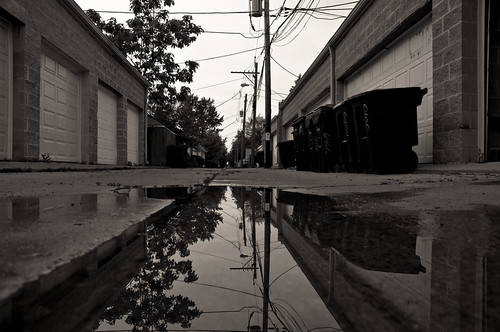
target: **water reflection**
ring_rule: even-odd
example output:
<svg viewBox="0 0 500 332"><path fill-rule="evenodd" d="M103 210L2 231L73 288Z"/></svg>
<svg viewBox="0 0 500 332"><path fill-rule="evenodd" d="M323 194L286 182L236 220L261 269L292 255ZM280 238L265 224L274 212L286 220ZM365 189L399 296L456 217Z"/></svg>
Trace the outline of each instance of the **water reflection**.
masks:
<svg viewBox="0 0 500 332"><path fill-rule="evenodd" d="M449 212L445 211L426 211L420 216L405 215L404 211L379 214L364 212L352 213L332 198L308 196L277 191L276 218L279 224L280 237L311 281L323 300L345 330L364 331L382 330L389 331L481 331L499 330L500 326L499 275L499 225L495 222L500 214L498 209L490 207L476 207L470 211ZM425 230L422 221L430 222L435 226Z"/></svg>
<svg viewBox="0 0 500 332"><path fill-rule="evenodd" d="M187 296L172 294L167 292L173 288L174 282L180 279L189 284L199 279L193 268L191 259L184 259L190 255L189 246L199 241L207 241L212 239L216 227L222 220L222 215L218 210L218 206L224 193L224 188L210 188L203 194L203 199L187 202L179 213L167 222L148 227L148 255L149 259L139 273L128 285L126 289L113 304L107 308L102 318L107 324L114 325L117 320L122 320L132 326L132 331L154 330L165 331L169 325L178 324L184 328L190 327L193 319L199 317L201 312L193 301Z"/></svg>
<svg viewBox="0 0 500 332"><path fill-rule="evenodd" d="M118 210L132 215L134 201L143 201L147 197L166 199L181 195L176 214L140 231L140 236L127 237L108 243L46 277L14 301L14 314L26 320L13 329L23 331L66 330L76 331L217 330L246 331L270 330L281 331L491 331L500 329L500 227L497 222L500 210L489 206L479 206L457 212L436 210L413 213L390 207L383 195L352 197L328 197L308 195L273 189L234 187L204 187L196 198L190 199L190 189L154 189L102 197L90 194L71 197L0 200L1 232L15 236L29 227L42 231L48 219L67 223L68 212L78 216L70 221L84 224L99 215L116 215ZM35 255L45 249L32 240L30 244L18 249L26 259L37 260L44 257ZM48 288L56 278L67 278L63 284L38 300L32 300L43 286ZM379 202L377 210L352 209L353 203L362 206L364 201ZM64 287L72 283L79 286Z"/></svg>
<svg viewBox="0 0 500 332"><path fill-rule="evenodd" d="M279 241L277 231L271 222L271 189L208 187L200 199L187 203L175 217L158 226L148 229L149 246L148 251L150 259L138 275L114 303L108 307L98 330L122 329L131 331L154 330L160 331L186 329L193 330L228 330L235 331L264 330L337 331L339 326L289 253Z"/></svg>

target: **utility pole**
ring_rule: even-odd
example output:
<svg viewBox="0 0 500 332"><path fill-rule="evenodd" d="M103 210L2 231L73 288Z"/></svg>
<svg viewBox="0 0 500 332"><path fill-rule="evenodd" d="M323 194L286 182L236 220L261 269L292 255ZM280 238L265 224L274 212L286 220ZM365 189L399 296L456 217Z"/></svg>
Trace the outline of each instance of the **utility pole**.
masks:
<svg viewBox="0 0 500 332"><path fill-rule="evenodd" d="M255 167L254 148L254 139L253 139L255 131L255 122L256 112L257 84L257 75L259 74L257 66L257 64L254 59L254 70L253 72L245 71L231 71L231 73L236 73L243 74L246 76L248 74L252 74L253 76L254 89L253 100L253 111L252 109L253 116L253 120L252 135L251 139L252 145L251 166L251 167Z"/></svg>
<svg viewBox="0 0 500 332"><path fill-rule="evenodd" d="M271 168L272 164L271 143L270 141L271 137L271 89L270 48L270 35L269 0L264 0L264 21L265 29L264 33L265 51L265 119L265 168Z"/></svg>
<svg viewBox="0 0 500 332"><path fill-rule="evenodd" d="M254 88L253 103L252 126L251 148L251 167L255 169L255 131L256 119L257 97L257 74L258 72L257 63L254 59Z"/></svg>
<svg viewBox="0 0 500 332"><path fill-rule="evenodd" d="M243 166L243 161L245 158L245 149L244 145L245 133L245 125L246 117L247 99L247 94L245 94L244 104L243 119L243 123L241 143L242 159L242 164Z"/></svg>

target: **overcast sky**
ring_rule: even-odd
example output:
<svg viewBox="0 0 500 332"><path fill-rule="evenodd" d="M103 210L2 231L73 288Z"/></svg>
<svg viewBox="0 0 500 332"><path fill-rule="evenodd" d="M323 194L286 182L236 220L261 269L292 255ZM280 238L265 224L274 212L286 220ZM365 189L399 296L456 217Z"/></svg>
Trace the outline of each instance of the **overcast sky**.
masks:
<svg viewBox="0 0 500 332"><path fill-rule="evenodd" d="M262 48L265 38L251 38L261 36L264 25L264 18L250 18L248 14L216 14L212 12L247 12L249 8L249 0L176 0L174 6L169 9L171 13L192 13L194 23L201 26L205 31L190 47L174 52L176 62L182 63L186 60L198 60L200 66L190 87L195 95L214 99L217 110L224 118L222 136L227 139L229 145L237 131L241 126L239 111L243 109L244 94L252 95L253 91L251 86L242 88L241 83L251 83L241 74L235 74L230 71L252 71L255 56L261 72L263 60ZM316 58L343 21L343 18L333 19L335 14L347 16L349 11L345 10L329 11L329 15L313 14L321 19L305 14L298 27L282 30L285 34L284 39L272 45L271 77L272 101L272 116L278 115L278 103L285 98L298 75L304 73ZM83 10L91 8L98 11L129 11L129 0L75 0ZM300 8L307 8L311 3L313 8L349 3L339 8L352 8L356 4L347 0L301 0ZM282 6L294 8L300 0L270 0L271 13ZM101 13L102 18L116 17L122 23L132 15ZM264 115L264 86L262 90L257 107L257 114ZM271 34L284 22L285 18L280 16L271 26ZM260 49L231 56L225 56L255 48ZM183 14L171 14L171 17L182 17ZM212 14L195 14L202 12Z"/></svg>

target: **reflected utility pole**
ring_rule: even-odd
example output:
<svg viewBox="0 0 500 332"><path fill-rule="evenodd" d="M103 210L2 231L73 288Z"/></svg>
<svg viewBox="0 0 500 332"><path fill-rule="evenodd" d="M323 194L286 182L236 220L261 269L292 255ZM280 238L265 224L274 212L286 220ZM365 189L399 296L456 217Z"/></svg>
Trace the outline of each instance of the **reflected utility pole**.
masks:
<svg viewBox="0 0 500 332"><path fill-rule="evenodd" d="M271 227L270 206L271 190L267 187L264 191L265 201L264 208L265 226L264 230L265 234L264 243L264 266L263 295L263 331L266 332L268 327L269 298L270 268L270 247Z"/></svg>

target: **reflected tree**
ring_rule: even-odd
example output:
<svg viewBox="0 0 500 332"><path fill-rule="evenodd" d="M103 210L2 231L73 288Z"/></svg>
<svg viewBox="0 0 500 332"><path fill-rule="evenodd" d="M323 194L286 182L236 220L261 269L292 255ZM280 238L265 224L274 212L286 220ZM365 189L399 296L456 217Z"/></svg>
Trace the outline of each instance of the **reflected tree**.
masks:
<svg viewBox="0 0 500 332"><path fill-rule="evenodd" d="M260 220L263 216L262 203L262 195L263 189L252 188L240 187L231 187L231 195L234 200L237 207L241 210L244 208L247 215L249 215L253 212L256 218Z"/></svg>
<svg viewBox="0 0 500 332"><path fill-rule="evenodd" d="M185 259L190 255L189 246L199 241L208 241L212 239L214 231L223 218L219 207L225 193L226 187L207 187L205 193L196 199L188 200L180 204L181 208L177 214L158 225L150 226L148 230L148 259L138 276L129 283L126 289L105 312L101 319L109 324L115 325L116 320L125 319L125 322L133 326L132 331L148 331L152 329L159 331L167 331L168 324L178 324L185 328L189 328L193 319L199 317L202 313L191 299L185 296L172 294L173 285L176 280L182 280L187 283L196 281L198 277L192 266L192 260Z"/></svg>

